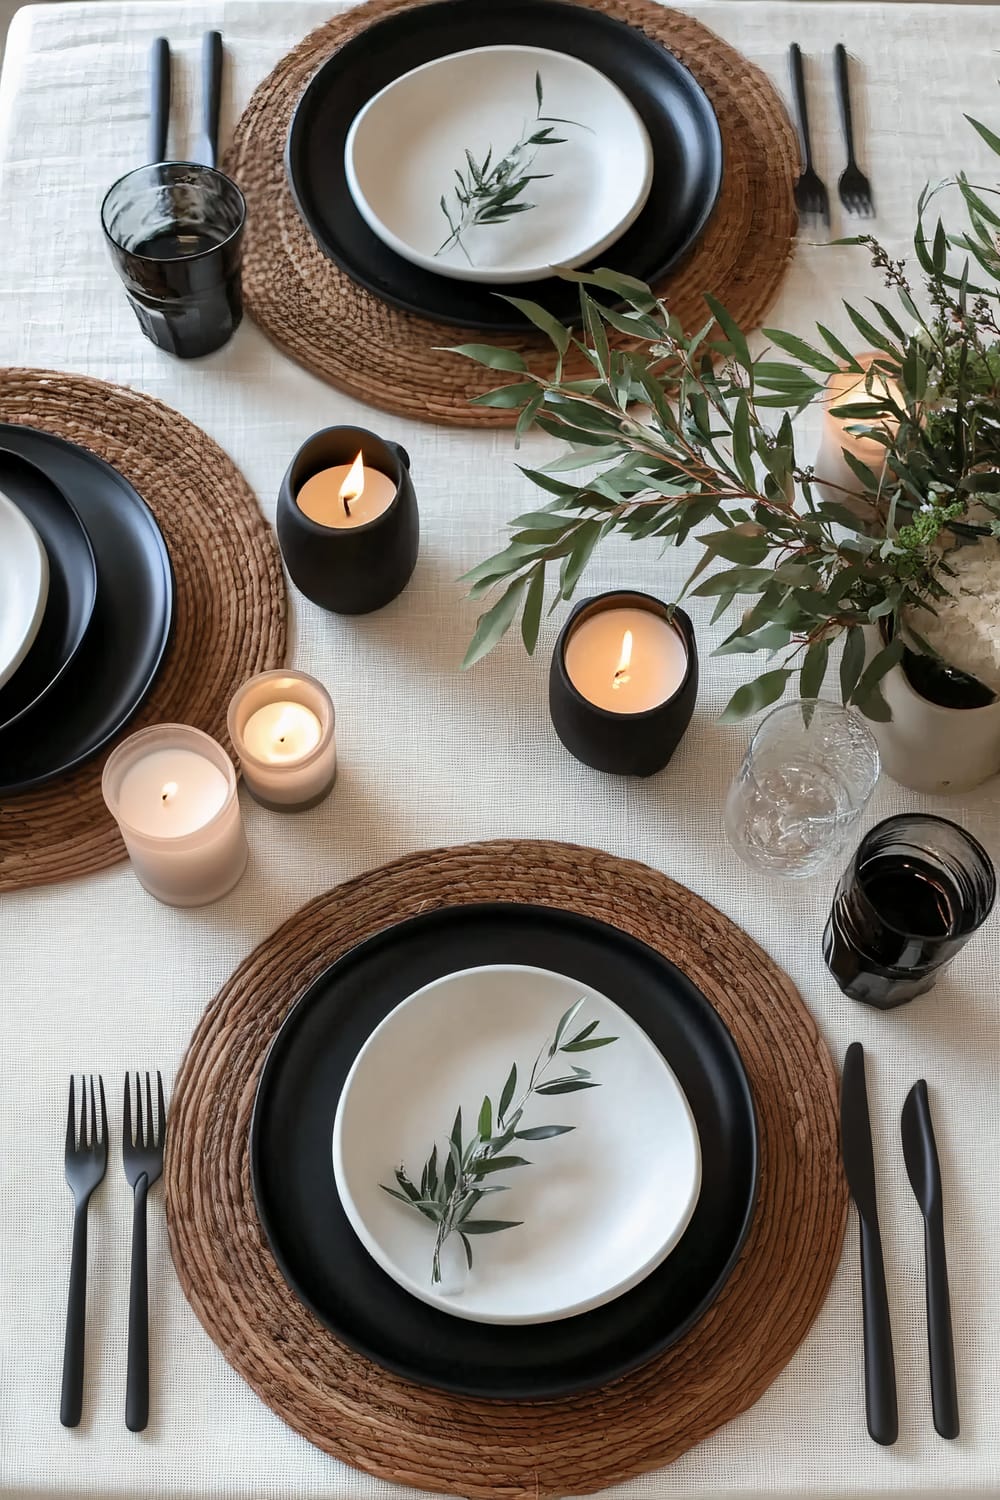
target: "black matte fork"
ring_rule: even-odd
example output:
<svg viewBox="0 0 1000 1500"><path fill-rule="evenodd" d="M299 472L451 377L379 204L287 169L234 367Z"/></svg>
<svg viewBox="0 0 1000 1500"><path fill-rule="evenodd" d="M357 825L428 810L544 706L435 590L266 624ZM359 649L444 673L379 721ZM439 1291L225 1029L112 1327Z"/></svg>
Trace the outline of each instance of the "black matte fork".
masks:
<svg viewBox="0 0 1000 1500"><path fill-rule="evenodd" d="M838 43L834 54L835 74L847 160L847 165L839 180L838 188L841 201L850 214L862 217L873 217L875 213L871 187L868 179L858 166L855 155L848 61L848 55L843 45Z"/></svg>
<svg viewBox="0 0 1000 1500"><path fill-rule="evenodd" d="M128 1331L126 1400L126 1427L132 1431L141 1431L147 1426L149 1405L148 1304L146 1228L146 1204L148 1189L161 1177L166 1129L166 1115L161 1075L157 1072L158 1115L154 1121L150 1074L145 1073L145 1109L138 1072L135 1076L135 1130L133 1134L130 1074L125 1077L123 1116L123 1160L126 1177L134 1193L133 1226Z"/></svg>
<svg viewBox="0 0 1000 1500"><path fill-rule="evenodd" d="M798 44L793 43L790 48L790 63L803 162L803 170L794 187L794 198L799 214L804 218L820 218L828 228L830 223L829 199L827 189L814 168L812 154L802 55Z"/></svg>
<svg viewBox="0 0 1000 1500"><path fill-rule="evenodd" d="M71 1076L65 1150L65 1175L75 1202L71 1265L64 1351L60 1420L65 1427L76 1427L81 1419L84 1368L87 1261L87 1219L90 1196L106 1175L108 1128L103 1080L99 1077L100 1118L97 1114L93 1075L90 1076L89 1132L88 1123L86 1079L81 1078L81 1097L78 1130L75 1103L75 1079Z"/></svg>

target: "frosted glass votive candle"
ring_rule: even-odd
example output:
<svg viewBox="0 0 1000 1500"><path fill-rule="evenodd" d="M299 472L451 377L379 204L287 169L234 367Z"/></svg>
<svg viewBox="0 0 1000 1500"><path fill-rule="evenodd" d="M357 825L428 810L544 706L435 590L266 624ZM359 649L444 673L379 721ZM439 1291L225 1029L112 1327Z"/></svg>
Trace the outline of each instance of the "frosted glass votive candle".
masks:
<svg viewBox="0 0 1000 1500"><path fill-rule="evenodd" d="M259 803L274 811L300 811L315 806L329 794L336 776L335 711L330 695L319 681L304 673L276 670L254 676L236 691L228 711L229 734L239 758L246 788Z"/></svg>
<svg viewBox="0 0 1000 1500"><path fill-rule="evenodd" d="M205 733L191 726L167 724L146 728L129 737L107 758L102 777L102 794L118 825L138 880L148 892L163 903L181 907L205 905L226 895L241 878L249 856L238 800L234 766L222 746Z"/></svg>

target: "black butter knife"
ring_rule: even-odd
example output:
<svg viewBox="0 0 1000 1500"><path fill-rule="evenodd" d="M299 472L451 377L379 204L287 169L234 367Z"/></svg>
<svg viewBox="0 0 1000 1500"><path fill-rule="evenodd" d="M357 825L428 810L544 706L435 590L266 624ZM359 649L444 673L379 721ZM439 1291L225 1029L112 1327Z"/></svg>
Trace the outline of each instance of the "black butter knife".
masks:
<svg viewBox="0 0 1000 1500"><path fill-rule="evenodd" d="M864 1050L859 1042L850 1044L844 1060L841 1085L841 1121L842 1155L849 1188L860 1218L866 1417L871 1438L882 1445L892 1445L898 1436L898 1416L894 1359L882 1247L878 1219L873 1150L865 1073Z"/></svg>
<svg viewBox="0 0 1000 1500"><path fill-rule="evenodd" d="M940 1167L930 1113L926 1081L920 1079L910 1091L904 1103L901 1120L902 1145L908 1176L924 1219L926 1304L933 1420L936 1431L944 1438L957 1438L960 1427L944 1231L942 1191Z"/></svg>

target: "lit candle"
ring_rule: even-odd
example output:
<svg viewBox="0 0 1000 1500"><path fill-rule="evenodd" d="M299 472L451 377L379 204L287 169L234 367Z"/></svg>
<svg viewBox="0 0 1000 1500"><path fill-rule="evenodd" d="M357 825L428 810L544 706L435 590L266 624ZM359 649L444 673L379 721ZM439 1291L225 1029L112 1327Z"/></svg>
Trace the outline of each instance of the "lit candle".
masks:
<svg viewBox="0 0 1000 1500"><path fill-rule="evenodd" d="M867 371L878 355L869 353L857 356L858 362L864 366L864 372L841 370L829 376L823 401L823 427L819 449L813 466L816 475L815 488L822 498L858 512L858 496L865 494L859 480L843 456L844 449L880 477L884 466L886 450L876 439L847 431L853 425L879 426L892 435L899 424L890 416L867 420L863 417L847 418L834 416L832 408L889 399L900 405L904 399L896 382L877 374L873 377L871 393L866 388ZM866 507L869 503L866 497L861 503Z"/></svg>
<svg viewBox="0 0 1000 1500"><path fill-rule="evenodd" d="M289 701L277 701L257 709L247 721L244 730L244 746L256 758L275 765L297 763L318 745L322 733L319 718L305 705Z"/></svg>
<svg viewBox="0 0 1000 1500"><path fill-rule="evenodd" d="M283 559L292 581L306 597L324 609L343 614L363 614L380 609L395 599L409 581L416 563L419 543L419 517L407 452L397 443L358 427L330 427L314 434L301 445L289 465L279 490L275 524Z"/></svg>
<svg viewBox="0 0 1000 1500"><path fill-rule="evenodd" d="M339 464L322 470L306 480L296 495L296 503L306 516L321 525L341 529L363 526L386 512L396 496L397 486L390 477L374 468L365 466L360 450L351 464Z"/></svg>
<svg viewBox="0 0 1000 1500"><path fill-rule="evenodd" d="M686 614L642 593L611 593L579 604L562 630L551 662L549 693L550 711L557 736L576 758L593 768L619 774L652 775L667 764L689 724L697 697L698 663L693 628Z"/></svg>
<svg viewBox="0 0 1000 1500"><path fill-rule="evenodd" d="M565 648L565 666L572 684L586 699L607 711L620 714L642 713L671 698L683 682L689 659L683 638L668 620L641 608L611 608L584 618L569 636Z"/></svg>
<svg viewBox="0 0 1000 1500"><path fill-rule="evenodd" d="M235 770L222 746L198 729L181 725L161 725L138 731L114 750L103 769L102 790L106 804L116 820L140 883L157 899L175 906L199 906L221 898L238 882L246 866L248 852L237 799Z"/></svg>
<svg viewBox="0 0 1000 1500"><path fill-rule="evenodd" d="M258 802L272 809L282 811L303 810L320 802L331 790L336 774L333 703L323 685L307 674L278 670L260 674L247 682L235 694L228 711L228 729L242 767L245 786Z"/></svg>

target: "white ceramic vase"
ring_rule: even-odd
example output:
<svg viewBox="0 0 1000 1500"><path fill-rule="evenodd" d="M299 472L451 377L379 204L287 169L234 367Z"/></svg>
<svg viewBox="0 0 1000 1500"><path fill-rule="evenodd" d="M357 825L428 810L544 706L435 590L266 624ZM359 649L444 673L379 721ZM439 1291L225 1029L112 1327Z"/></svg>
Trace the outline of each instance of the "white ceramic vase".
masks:
<svg viewBox="0 0 1000 1500"><path fill-rule="evenodd" d="M890 722L867 721L878 745L883 769L894 781L912 790L939 795L968 791L1000 772L1000 700L979 708L962 709L939 706L915 691L901 665L897 665L884 678L881 689L893 716ZM876 626L865 628L869 660L885 644Z"/></svg>

